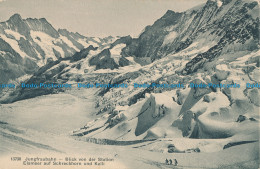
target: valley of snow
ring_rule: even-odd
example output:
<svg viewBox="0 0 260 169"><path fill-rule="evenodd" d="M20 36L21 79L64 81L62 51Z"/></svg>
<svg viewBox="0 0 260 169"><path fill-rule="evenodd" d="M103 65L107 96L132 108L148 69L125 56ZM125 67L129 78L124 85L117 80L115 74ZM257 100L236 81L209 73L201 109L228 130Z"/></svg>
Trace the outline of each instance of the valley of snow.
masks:
<svg viewBox="0 0 260 169"><path fill-rule="evenodd" d="M145 168L170 168L164 162L166 158L174 158L178 160L178 165L176 168L213 168L222 167L227 168L231 165L235 167L242 166L249 168L257 165L258 142L254 142L235 146L223 150L223 146L232 141L248 141L257 139L253 133L243 132L230 138L222 139L199 139L183 138L177 130L171 131L173 137L148 141L132 144L118 145L96 144L84 141L84 139L79 139L69 136L73 129L82 127L86 121L90 121L95 118L94 109L94 101L97 97L92 89L81 89L81 90L39 97L16 102L11 104L1 105L0 140L1 161L10 161L10 155L14 156L29 157L58 157L62 159L66 157L83 157L87 158L94 157L113 158L115 162L107 162L102 168L116 168L120 169ZM154 133L160 134L160 130L170 128L166 125L177 117L178 109L172 111L172 115L168 114L165 118L154 126ZM160 94L155 95L157 104L164 103L167 108L177 108L177 104L170 101L166 95ZM200 147L201 153L167 153L169 144L174 144L180 151ZM128 119L130 119L137 115L145 100L128 108L129 114L125 113ZM22 169L29 166L18 165L19 162L12 162L0 167L6 169L17 166ZM114 136L115 138L121 130L117 130L108 133L102 137ZM84 168L84 166L62 166L62 168ZM128 139L137 139L133 134L129 134ZM223 127L224 122L219 122L215 126ZM137 121L133 119L132 125L134 126ZM51 166L51 168L60 168L60 166ZM91 168L101 168L99 166L93 166ZM153 96L147 96L148 100ZM258 126L250 126L256 129ZM249 126L250 131L254 131ZM243 154L239 153L243 149ZM215 125L211 123L207 125ZM243 126L248 124L241 124Z"/></svg>

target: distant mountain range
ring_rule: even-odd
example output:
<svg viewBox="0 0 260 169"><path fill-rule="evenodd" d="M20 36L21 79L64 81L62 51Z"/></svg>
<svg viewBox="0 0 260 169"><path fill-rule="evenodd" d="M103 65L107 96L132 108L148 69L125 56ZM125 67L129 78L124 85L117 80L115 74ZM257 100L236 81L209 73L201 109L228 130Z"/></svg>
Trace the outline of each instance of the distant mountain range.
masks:
<svg viewBox="0 0 260 169"><path fill-rule="evenodd" d="M56 30L44 19L22 19L20 15L16 14L11 17L8 21L0 23L0 70L1 82L6 82L26 74L34 75L26 81L33 83L52 82L65 83L69 81L84 82L86 81L91 82L103 81L108 83L124 82L127 78L120 79L115 79L114 76L123 72L132 71L142 68L146 69L147 65L151 66L150 71L154 72L156 70L160 71L164 68L155 65L167 62L163 67L168 67L164 73L168 74L171 73L182 76L207 71L215 71L216 64L226 64L248 54L256 55L259 48L259 6L258 2L249 0L219 0L215 1L209 0L204 4L180 13L169 10L151 26L147 26L137 39L129 36L123 37L113 37L101 38L85 37L77 33L73 33L63 29ZM32 90L18 89L16 92L17 97L9 98L7 102L36 96L53 92L52 90L37 92ZM141 76L145 72L139 71L135 73L127 73L127 77L131 79ZM255 64L259 67L259 57L249 58L248 63ZM104 79L99 77L103 72L106 77L108 72L114 74ZM243 69L248 69L249 73L256 69L252 67ZM89 77L92 73L94 78Z"/></svg>
<svg viewBox="0 0 260 169"><path fill-rule="evenodd" d="M95 47L105 47L107 43L111 43L115 38L110 36L105 38L86 37L78 33L69 32L65 29L60 29L56 30L45 18L37 19L28 18L23 20L19 14L14 14L10 19L5 22L0 22L0 83L7 83L9 80L17 78L26 74L31 74L35 72L42 66L46 65L48 62L57 60L60 58L64 58L69 57L73 55L77 52L92 45Z"/></svg>
<svg viewBox="0 0 260 169"><path fill-rule="evenodd" d="M56 30L46 19L31 19L33 18L24 19L18 14L13 15L8 21L0 23L0 82L6 82L26 74L31 74L39 69L39 67L46 65L50 61L54 61L60 58L66 58L75 55L81 59L80 55L85 55L83 58L87 57L85 49L91 45L98 48L95 57L89 59L88 64L96 69L114 69L135 64L146 65L164 57L177 54L182 55L188 55L189 60L182 69L176 72L183 75L195 72L222 55L227 55L230 53L252 51L259 48L259 11L257 1L243 0L234 1L230 0L218 0L216 1L208 0L206 4L191 9L181 13L172 11L168 11L151 26L147 26L138 38L133 38L129 36L123 37L118 39L110 36L106 38L100 38L86 37L77 33L70 32L65 29Z"/></svg>

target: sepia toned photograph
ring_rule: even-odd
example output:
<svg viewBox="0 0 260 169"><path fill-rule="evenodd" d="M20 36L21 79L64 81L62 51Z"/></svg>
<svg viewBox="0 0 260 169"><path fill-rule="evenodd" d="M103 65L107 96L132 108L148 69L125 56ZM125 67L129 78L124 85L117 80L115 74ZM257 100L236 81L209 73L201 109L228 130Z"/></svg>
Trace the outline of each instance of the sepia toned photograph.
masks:
<svg viewBox="0 0 260 169"><path fill-rule="evenodd" d="M259 0L0 0L0 169L187 169L260 169L259 156L260 83L260 53Z"/></svg>

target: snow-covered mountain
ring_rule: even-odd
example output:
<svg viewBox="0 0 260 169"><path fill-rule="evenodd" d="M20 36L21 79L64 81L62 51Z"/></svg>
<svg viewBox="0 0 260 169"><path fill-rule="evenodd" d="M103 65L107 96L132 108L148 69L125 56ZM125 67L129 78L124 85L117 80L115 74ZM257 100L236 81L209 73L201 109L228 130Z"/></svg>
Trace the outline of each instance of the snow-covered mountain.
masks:
<svg viewBox="0 0 260 169"><path fill-rule="evenodd" d="M95 47L101 47L105 46L113 41L114 37L100 38L86 37L77 33L70 32L65 29L56 30L45 18L37 19L28 18L23 20L19 14L14 14L10 19L5 22L0 23L0 83L6 83L10 80L21 76L27 74L31 74L39 69L39 67L46 65L50 61L54 61L63 58L69 57L73 55L77 52L92 45Z"/></svg>
<svg viewBox="0 0 260 169"><path fill-rule="evenodd" d="M205 5L194 8L182 13L177 13L169 11L152 25L147 27L140 37L129 42L120 54L126 58L132 58L136 65L143 64L147 66L126 66L110 74L98 71L94 71L95 80L83 75L81 82L95 83L100 81L112 84L125 83L130 85L127 89L123 88L101 89L100 94L101 98L97 101L98 114L104 114L86 125L86 126L73 134L75 135L98 138L106 138L114 140L125 140L169 138L181 136L195 138L221 138L234 137L238 134L244 135L248 130L253 133L250 137L257 139L257 123L259 116L259 89L246 87L246 83L259 83L259 63L260 59L259 40L259 4L255 1L208 1ZM149 88L134 88L133 83L142 84L158 83L163 84L184 84L185 89ZM198 88L192 89L188 86L191 82L197 84L204 83L221 84L240 84L241 88ZM240 124L235 121L240 117L244 117L245 122Z"/></svg>
<svg viewBox="0 0 260 169"><path fill-rule="evenodd" d="M9 103L38 96L63 92L84 99L90 90L95 97L95 109L92 121L88 122L80 128L75 130L70 134L82 140L105 144L135 144L137 140L143 140L134 148L163 152L215 152L235 146L259 141L259 116L260 96L259 87L251 88L246 86L246 83L260 84L259 17L259 2L249 0L208 0L206 4L194 8L181 13L169 11L152 25L146 27L138 38L122 37L114 41L106 42L94 46L94 37L91 43L85 37L62 30L46 29L47 26L32 28L28 35L24 29L9 27L12 32L19 32L20 40L25 37L38 53L37 45L41 47L41 40L48 35L53 43L47 46L51 48L53 52L51 58L55 58L30 76L25 82L29 84L50 83L69 83L73 85L72 89L20 88L1 95L0 103ZM77 88L77 83L90 84L100 83L105 84L127 84L128 88ZM134 87L133 84L177 84L174 88L150 87ZM59 47L75 53L71 57L67 54L56 56ZM207 84L211 83L212 87L204 88L191 88L190 83L199 84L203 83ZM240 85L240 87L221 88L212 86L220 84ZM8 52L15 56L19 54L14 48ZM21 21L25 23L30 23L31 19ZM40 29L42 34L34 34ZM47 59L40 57L39 62ZM20 19L17 15L12 19ZM32 58L32 56L26 56L23 58ZM1 37L7 36L6 32ZM81 42L86 42L85 47ZM41 55L35 55L36 59ZM59 57L64 59L54 59Z"/></svg>
<svg viewBox="0 0 260 169"><path fill-rule="evenodd" d="M147 61L147 59L151 62L169 55L179 53L187 56L188 55L190 59L182 71L182 74L188 74L192 73L198 69L202 68L205 63L213 61L220 56L234 52L252 51L259 48L259 16L258 1L248 1L240 0L236 1L228 0L221 0L215 1L209 0L205 5L196 7L185 12L180 13L169 10L163 17L158 20L151 26L147 26L144 32L136 39L124 49L123 56L134 56L138 59L143 59Z"/></svg>

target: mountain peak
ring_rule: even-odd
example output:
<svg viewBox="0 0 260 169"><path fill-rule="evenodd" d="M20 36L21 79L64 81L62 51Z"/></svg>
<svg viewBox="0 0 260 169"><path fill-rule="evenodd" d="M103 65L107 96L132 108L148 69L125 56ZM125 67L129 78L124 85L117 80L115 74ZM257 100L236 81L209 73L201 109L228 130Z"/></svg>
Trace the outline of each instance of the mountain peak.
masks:
<svg viewBox="0 0 260 169"><path fill-rule="evenodd" d="M39 20L42 22L49 23L46 19L47 18L40 18Z"/></svg>
<svg viewBox="0 0 260 169"><path fill-rule="evenodd" d="M14 21L21 21L22 20L22 16L21 18L20 14L17 13L13 15L9 18L9 20Z"/></svg>
<svg viewBox="0 0 260 169"><path fill-rule="evenodd" d="M175 12L171 10L167 10L167 12L163 15L166 16L175 14Z"/></svg>
<svg viewBox="0 0 260 169"><path fill-rule="evenodd" d="M178 12L175 12L171 10L167 10L167 11L161 18L161 19L165 19L173 17L177 14L178 16Z"/></svg>

